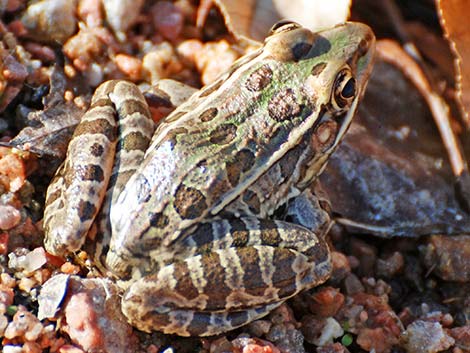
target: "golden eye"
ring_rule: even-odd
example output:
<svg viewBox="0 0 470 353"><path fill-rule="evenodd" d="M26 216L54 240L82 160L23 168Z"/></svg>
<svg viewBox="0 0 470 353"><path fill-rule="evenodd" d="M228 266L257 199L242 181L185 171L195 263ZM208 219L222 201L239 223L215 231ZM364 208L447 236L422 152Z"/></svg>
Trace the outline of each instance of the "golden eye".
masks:
<svg viewBox="0 0 470 353"><path fill-rule="evenodd" d="M350 68L344 68L339 71L336 77L334 82L331 102L333 107L337 110L343 110L349 107L353 101L357 94L356 89L356 81L351 72Z"/></svg>
<svg viewBox="0 0 470 353"><path fill-rule="evenodd" d="M269 35L271 35L279 33L288 31L302 27L301 25L295 22L287 20L281 20L271 27Z"/></svg>

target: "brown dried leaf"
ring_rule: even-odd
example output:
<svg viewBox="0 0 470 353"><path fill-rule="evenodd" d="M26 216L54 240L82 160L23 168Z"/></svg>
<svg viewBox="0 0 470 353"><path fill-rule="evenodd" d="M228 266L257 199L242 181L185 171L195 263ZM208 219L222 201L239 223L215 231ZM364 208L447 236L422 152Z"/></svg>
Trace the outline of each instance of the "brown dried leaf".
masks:
<svg viewBox="0 0 470 353"><path fill-rule="evenodd" d="M463 118L468 128L470 128L470 119L469 115L470 107L470 61L467 59L470 58L470 28L468 25L468 15L470 12L470 2L463 0L448 0L444 1L438 1L439 14L442 26L450 43L455 56L457 75L456 82L457 80L458 96Z"/></svg>
<svg viewBox="0 0 470 353"><path fill-rule="evenodd" d="M346 21L348 16L351 3L350 0L317 1L307 0L246 0L242 1L230 0L214 0L214 2L220 10L224 18L227 29L238 38L261 41L265 38L273 24L283 18L296 21L313 30L334 26L335 24ZM205 1L199 10L200 20L204 19L208 12L211 1Z"/></svg>
<svg viewBox="0 0 470 353"><path fill-rule="evenodd" d="M454 175L459 176L467 167L463 155L456 137L452 129L450 119L450 110L443 98L436 92L432 88L426 76L423 71L411 56L404 51L399 44L391 40L382 40L377 43L377 52L380 58L400 68L403 73L414 85L426 101L432 114L434 120L441 136L442 141L447 151L451 164Z"/></svg>
<svg viewBox="0 0 470 353"><path fill-rule="evenodd" d="M271 0L214 0L214 2L221 12L224 18L228 30L238 38L242 38L249 41L253 39L260 41L264 39L272 25L280 19L280 17L273 5Z"/></svg>
<svg viewBox="0 0 470 353"><path fill-rule="evenodd" d="M37 154L42 157L47 156L51 156L58 159L64 159L67 146L74 130L84 112L72 102L67 102L64 98L66 80L62 73L56 71L51 78L51 87L50 92L45 99L44 110L32 112L28 114L28 126L22 129L16 137L9 142L10 145L23 150L27 150Z"/></svg>

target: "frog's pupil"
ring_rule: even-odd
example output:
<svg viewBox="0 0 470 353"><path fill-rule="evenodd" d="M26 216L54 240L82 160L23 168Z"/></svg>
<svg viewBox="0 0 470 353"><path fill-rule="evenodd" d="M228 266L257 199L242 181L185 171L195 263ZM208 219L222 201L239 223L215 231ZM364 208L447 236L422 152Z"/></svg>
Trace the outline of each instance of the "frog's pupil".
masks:
<svg viewBox="0 0 470 353"><path fill-rule="evenodd" d="M354 78L350 78L345 85L344 85L341 93L342 97L347 98L345 99L351 98L355 95L356 87L356 83Z"/></svg>

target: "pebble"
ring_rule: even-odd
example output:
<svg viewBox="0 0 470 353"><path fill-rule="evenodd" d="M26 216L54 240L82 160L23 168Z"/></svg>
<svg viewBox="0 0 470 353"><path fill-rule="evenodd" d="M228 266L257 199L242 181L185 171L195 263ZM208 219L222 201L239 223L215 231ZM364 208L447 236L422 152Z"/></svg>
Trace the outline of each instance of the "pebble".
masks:
<svg viewBox="0 0 470 353"><path fill-rule="evenodd" d="M3 230L8 230L13 228L19 224L21 219L21 216L20 211L9 205L0 205L0 229Z"/></svg>
<svg viewBox="0 0 470 353"><path fill-rule="evenodd" d="M448 281L465 282L470 281L470 235L445 236L443 235L435 235L427 238L427 245L420 248L422 259L428 269L432 269L435 274L444 280Z"/></svg>
<svg viewBox="0 0 470 353"><path fill-rule="evenodd" d="M107 21L120 40L125 40L125 33L137 20L145 0L102 0L103 5L106 16Z"/></svg>
<svg viewBox="0 0 470 353"><path fill-rule="evenodd" d="M28 6L21 20L24 25L28 30L28 35L38 40L52 42L56 41L62 43L66 40L76 31L77 23L75 15L76 1L72 0L43 0L34 3Z"/></svg>
<svg viewBox="0 0 470 353"><path fill-rule="evenodd" d="M403 346L407 352L422 353L430 353L439 352L450 348L456 341L446 333L440 323L434 322L428 322L420 320L416 320L407 327L406 331L402 334L401 339Z"/></svg>

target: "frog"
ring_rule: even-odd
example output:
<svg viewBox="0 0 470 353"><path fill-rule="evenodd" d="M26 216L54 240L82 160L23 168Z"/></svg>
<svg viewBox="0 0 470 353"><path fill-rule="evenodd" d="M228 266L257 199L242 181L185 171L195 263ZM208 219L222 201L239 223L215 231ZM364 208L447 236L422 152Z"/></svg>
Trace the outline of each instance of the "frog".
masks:
<svg viewBox="0 0 470 353"><path fill-rule="evenodd" d="M290 21L282 21L275 25L259 49L242 57L214 82L200 89L190 91L174 111L155 126L144 96L136 85L124 80L110 80L97 88L89 109L77 127L69 144L66 157L47 190L44 218L45 248L51 255L64 256L78 251L92 239L94 257L122 289L122 311L132 325L145 332L157 331L184 336L212 336L237 328L264 316L298 293L320 285L330 277L332 269L331 256L326 234L332 220L310 188L325 167L329 158L345 135L363 95L372 69L375 40L372 30L366 24L347 22L316 32ZM291 222L278 211L301 198L307 200L314 215L307 222ZM153 90L166 100L185 89L179 83L168 83ZM176 88L168 94L162 86Z"/></svg>

